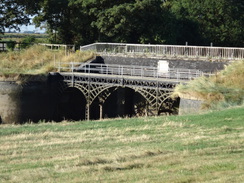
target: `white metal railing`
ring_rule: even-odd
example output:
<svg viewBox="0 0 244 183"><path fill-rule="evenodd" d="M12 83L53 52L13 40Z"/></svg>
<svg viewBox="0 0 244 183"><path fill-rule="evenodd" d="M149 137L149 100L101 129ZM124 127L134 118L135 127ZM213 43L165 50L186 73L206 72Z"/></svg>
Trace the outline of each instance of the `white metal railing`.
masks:
<svg viewBox="0 0 244 183"><path fill-rule="evenodd" d="M204 75L205 74L201 71L192 69L168 69L168 71L161 72L155 67L140 66L126 65L103 64L85 64L79 65L79 63L77 62L71 62L67 63L61 63L57 66L59 71L62 72L70 72L74 73L77 72L89 74L100 74L112 76L122 76L120 77L127 76L141 77L160 78L170 79L183 80L190 80Z"/></svg>
<svg viewBox="0 0 244 183"><path fill-rule="evenodd" d="M88 50L92 50L98 53L107 54L122 54L143 55L162 56L166 57L191 58L207 59L230 60L244 60L244 48L231 47L227 47L197 46L191 46L169 45L163 45L141 44L133 44L113 43L96 43L88 45L79 47L81 51Z"/></svg>
<svg viewBox="0 0 244 183"><path fill-rule="evenodd" d="M65 50L66 52L71 51L73 51L74 53L75 49L75 45L67 44L68 45L64 44L53 44L39 43L39 45L45 46L52 50L60 50L61 48Z"/></svg>

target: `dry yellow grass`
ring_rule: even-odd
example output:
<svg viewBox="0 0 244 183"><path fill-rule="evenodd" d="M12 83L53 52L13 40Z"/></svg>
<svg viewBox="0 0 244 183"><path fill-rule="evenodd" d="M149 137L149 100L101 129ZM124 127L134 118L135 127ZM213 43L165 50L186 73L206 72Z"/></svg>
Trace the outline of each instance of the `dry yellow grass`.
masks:
<svg viewBox="0 0 244 183"><path fill-rule="evenodd" d="M185 85L181 84L176 87L173 96L190 96L199 99L203 100L205 102L203 107L208 108L215 107L219 104L226 105L240 105L243 103L244 99L244 61L238 61L226 66L224 70L219 72L212 76L208 77L201 77L189 82Z"/></svg>
<svg viewBox="0 0 244 183"><path fill-rule="evenodd" d="M78 51L74 53L68 53L68 54L63 50L54 51L50 50L43 46L37 45L35 45L23 51L19 52L13 52L1 53L0 56L0 75L3 76L8 77L9 75L28 74L45 74L52 71L56 71L55 63L72 62L83 62L88 60L94 57L95 56L93 52L80 52Z"/></svg>

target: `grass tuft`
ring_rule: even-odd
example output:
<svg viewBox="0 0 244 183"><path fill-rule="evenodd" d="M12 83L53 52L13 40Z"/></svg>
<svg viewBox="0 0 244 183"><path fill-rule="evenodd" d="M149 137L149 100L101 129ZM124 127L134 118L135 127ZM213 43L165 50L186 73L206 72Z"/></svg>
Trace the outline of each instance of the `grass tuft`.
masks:
<svg viewBox="0 0 244 183"><path fill-rule="evenodd" d="M207 109L211 108L209 109L227 108L231 106L241 105L244 104L244 61L238 61L226 66L224 70L217 73L213 76L207 77L201 77L194 80L186 84L181 84L176 87L173 96L190 96L194 98L199 99L204 101L202 108Z"/></svg>

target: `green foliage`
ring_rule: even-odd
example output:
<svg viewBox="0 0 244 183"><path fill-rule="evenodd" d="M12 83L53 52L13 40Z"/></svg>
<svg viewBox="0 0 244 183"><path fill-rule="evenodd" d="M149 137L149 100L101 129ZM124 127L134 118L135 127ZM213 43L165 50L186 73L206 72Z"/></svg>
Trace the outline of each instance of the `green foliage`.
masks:
<svg viewBox="0 0 244 183"><path fill-rule="evenodd" d="M1 19L0 28L0 33L4 27L15 28L20 24L27 24L29 17L25 14L35 15L33 22L39 27L43 23L47 25L48 32L50 36L50 42L55 43L69 43L81 45L99 41L104 42L148 43L185 44L186 40L190 45L210 45L211 41L215 46L244 46L244 30L242 26L244 25L244 1L240 0L177 0L170 0L166 1L158 0L124 0L120 1L102 0L42 0L38 1L28 0L4 0L2 10L0 10ZM15 3L11 6L17 11L12 11L10 2Z"/></svg>
<svg viewBox="0 0 244 183"><path fill-rule="evenodd" d="M223 46L243 46L244 36L243 28L242 27L244 23L244 1L236 0L238 1L232 0L233 1L225 0L215 0L217 1L207 0L204 1L200 0L196 0L192 1L188 0L172 0L172 6L171 11L175 14L178 19L182 20L186 20L194 22L199 28L198 32L201 36L204 42L198 42L200 43L209 45L210 41L214 43L214 45Z"/></svg>
<svg viewBox="0 0 244 183"><path fill-rule="evenodd" d="M25 48L29 47L33 44L35 43L36 39L34 36L28 36L24 38L21 43L22 43L21 46L21 48Z"/></svg>
<svg viewBox="0 0 244 183"><path fill-rule="evenodd" d="M30 23L29 22L29 18L27 14L25 14L25 6L19 4L17 3L21 0L1 0L0 7L0 33L3 33L5 30L5 28L14 29L15 29L19 30L19 25L26 24Z"/></svg>
<svg viewBox="0 0 244 183"><path fill-rule="evenodd" d="M244 129L243 125L244 117L244 107L221 111L217 111L206 114L189 116L180 116L141 118L123 119L118 119L99 121L64 122L58 123L46 123L18 125L0 125L0 160L0 182L120 182L152 182L159 183L163 182L168 183L191 182L242 182L244 173L243 146L243 137Z"/></svg>
<svg viewBox="0 0 244 183"><path fill-rule="evenodd" d="M10 40L8 41L7 41L6 45L8 50L11 51L13 51L16 45L16 42L11 40Z"/></svg>
<svg viewBox="0 0 244 183"><path fill-rule="evenodd" d="M118 42L129 42L152 43L161 43L165 42L163 35L164 35L164 29L159 28L165 26L168 18L166 10L162 6L162 1L152 1L144 0L142 1L130 1L123 3L115 3L109 7L104 11L101 9L96 12L97 19L92 24L97 27L99 31L103 36L107 37L111 40ZM168 28L167 26L163 28Z"/></svg>

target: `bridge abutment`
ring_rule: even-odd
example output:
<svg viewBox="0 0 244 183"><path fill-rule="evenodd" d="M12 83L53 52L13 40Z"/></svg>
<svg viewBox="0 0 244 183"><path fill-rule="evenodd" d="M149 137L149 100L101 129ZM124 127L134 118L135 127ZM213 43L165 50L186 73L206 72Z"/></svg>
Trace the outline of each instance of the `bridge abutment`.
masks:
<svg viewBox="0 0 244 183"><path fill-rule="evenodd" d="M1 123L8 124L20 123L29 122L48 121L52 120L54 112L55 105L52 101L53 99L51 95L51 86L49 82L47 76L42 76L22 75L18 79L14 78L8 78L4 81L0 81L0 113Z"/></svg>

